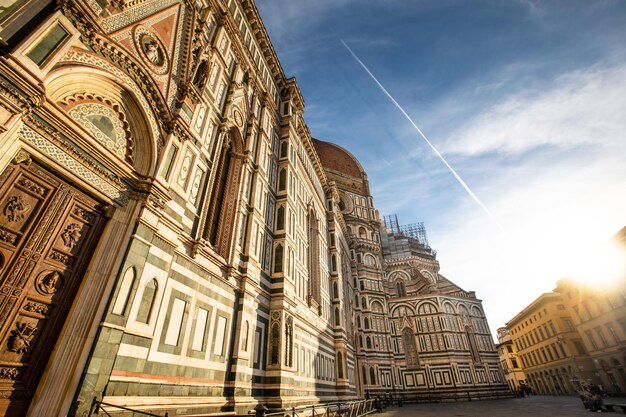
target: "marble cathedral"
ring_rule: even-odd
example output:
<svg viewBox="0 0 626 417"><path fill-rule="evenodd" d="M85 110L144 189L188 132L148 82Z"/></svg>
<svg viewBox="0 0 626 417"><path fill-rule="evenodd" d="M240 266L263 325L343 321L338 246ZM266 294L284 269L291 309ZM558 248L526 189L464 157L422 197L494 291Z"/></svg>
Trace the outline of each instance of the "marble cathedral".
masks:
<svg viewBox="0 0 626 417"><path fill-rule="evenodd" d="M303 119L304 103L296 79L285 76L253 0L7 0L0 10L0 416L85 416L93 398L139 410L176 415L228 412L245 413L259 403L283 407L390 393L408 396L436 392L491 392L505 388L481 302L440 275L435 253L426 243L382 222L373 204L366 175L358 161L342 147L313 139Z"/></svg>

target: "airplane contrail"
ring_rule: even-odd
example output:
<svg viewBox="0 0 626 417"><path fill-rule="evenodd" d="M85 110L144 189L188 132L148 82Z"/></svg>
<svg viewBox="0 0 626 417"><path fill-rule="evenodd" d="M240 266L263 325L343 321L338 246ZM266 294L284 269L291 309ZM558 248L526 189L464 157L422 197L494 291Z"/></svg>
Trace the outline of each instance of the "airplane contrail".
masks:
<svg viewBox="0 0 626 417"><path fill-rule="evenodd" d="M439 158L469 195L483 210L492 221L501 229L502 228L496 219L492 214L487 207L474 193L460 176L446 160L443 156L425 135L417 125L403 108L378 80L361 60L347 44L341 38L340 41L353 57L363 68L383 92L392 102L405 117L425 141L436 155Z"/></svg>

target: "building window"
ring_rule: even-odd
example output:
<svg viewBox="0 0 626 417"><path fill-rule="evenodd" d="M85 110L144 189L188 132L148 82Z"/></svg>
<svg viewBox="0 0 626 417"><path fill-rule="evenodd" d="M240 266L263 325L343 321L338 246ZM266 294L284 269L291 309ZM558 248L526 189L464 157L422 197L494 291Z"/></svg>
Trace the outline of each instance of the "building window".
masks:
<svg viewBox="0 0 626 417"><path fill-rule="evenodd" d="M374 367L370 367L370 383L371 385L375 385L376 383L376 373Z"/></svg>
<svg viewBox="0 0 626 417"><path fill-rule="evenodd" d="M406 295L406 288L404 282L400 281L398 281L396 285L396 289L397 291L398 297L405 297Z"/></svg>
<svg viewBox="0 0 626 417"><path fill-rule="evenodd" d="M127 306L129 297L135 278L135 269L132 267L127 269L121 282L119 291L117 296L116 301L112 309L112 314L122 315L124 314Z"/></svg>
<svg viewBox="0 0 626 417"><path fill-rule="evenodd" d="M277 245L275 249L274 262L274 272L277 273L283 272L283 247L281 244Z"/></svg>
<svg viewBox="0 0 626 417"><path fill-rule="evenodd" d="M140 304L136 317L136 321L148 324L151 318L154 302L157 293L158 285L156 279L152 279L145 285Z"/></svg>

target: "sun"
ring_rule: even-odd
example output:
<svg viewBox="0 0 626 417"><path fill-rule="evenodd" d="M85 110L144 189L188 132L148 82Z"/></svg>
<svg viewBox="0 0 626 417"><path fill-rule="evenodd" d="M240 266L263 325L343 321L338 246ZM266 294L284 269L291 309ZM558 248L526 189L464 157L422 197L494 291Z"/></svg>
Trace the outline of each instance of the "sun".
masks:
<svg viewBox="0 0 626 417"><path fill-rule="evenodd" d="M570 271L569 277L589 286L603 288L620 286L624 287L626 283L626 246L615 241L611 241L603 245L589 248L585 255L576 261L573 270Z"/></svg>

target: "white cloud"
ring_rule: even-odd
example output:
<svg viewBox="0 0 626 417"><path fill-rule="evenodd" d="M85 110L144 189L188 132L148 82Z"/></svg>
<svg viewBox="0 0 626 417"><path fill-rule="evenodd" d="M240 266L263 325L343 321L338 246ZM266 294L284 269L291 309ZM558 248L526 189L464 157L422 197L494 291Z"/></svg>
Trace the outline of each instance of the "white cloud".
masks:
<svg viewBox="0 0 626 417"><path fill-rule="evenodd" d="M546 145L567 149L580 145L595 144L603 146L623 144L626 127L626 64L605 68L597 66L569 73L558 78L549 85L539 88L525 89L498 102L471 119L451 134L442 148L443 152L467 155L477 155L490 152L520 153Z"/></svg>

